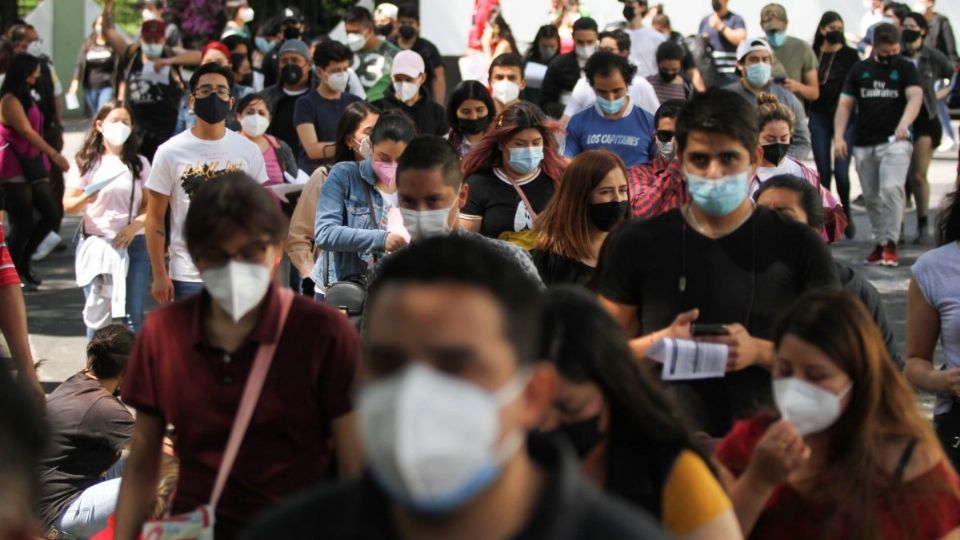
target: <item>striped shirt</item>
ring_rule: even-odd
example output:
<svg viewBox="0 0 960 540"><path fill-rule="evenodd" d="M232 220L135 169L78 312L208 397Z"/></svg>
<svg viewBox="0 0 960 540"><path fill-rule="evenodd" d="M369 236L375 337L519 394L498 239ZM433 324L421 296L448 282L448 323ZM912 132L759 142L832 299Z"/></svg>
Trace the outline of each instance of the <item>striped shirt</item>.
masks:
<svg viewBox="0 0 960 540"><path fill-rule="evenodd" d="M670 100L687 100L693 88L679 76L671 83L664 82L658 74L650 76L646 79L652 86L659 102L662 104Z"/></svg>
<svg viewBox="0 0 960 540"><path fill-rule="evenodd" d="M12 285L20 285L19 277L6 244L4 234L2 223L0 223L0 287L4 287Z"/></svg>

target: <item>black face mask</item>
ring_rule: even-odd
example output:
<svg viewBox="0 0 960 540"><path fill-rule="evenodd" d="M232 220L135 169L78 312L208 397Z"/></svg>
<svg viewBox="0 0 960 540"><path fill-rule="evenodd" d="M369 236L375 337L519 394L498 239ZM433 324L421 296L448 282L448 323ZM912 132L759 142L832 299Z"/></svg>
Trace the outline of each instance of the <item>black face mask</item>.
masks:
<svg viewBox="0 0 960 540"><path fill-rule="evenodd" d="M660 77L663 82L668 83L672 83L680 73L674 72L669 72L662 70L658 71Z"/></svg>
<svg viewBox="0 0 960 540"><path fill-rule="evenodd" d="M907 44L911 44L921 37L921 32L917 30L909 29L902 30L902 35L903 41Z"/></svg>
<svg viewBox="0 0 960 540"><path fill-rule="evenodd" d="M827 43L835 45L840 44L845 42L845 37L843 31L830 31L825 34L824 38Z"/></svg>
<svg viewBox="0 0 960 540"><path fill-rule="evenodd" d="M886 66L892 65L892 63L901 55L897 54L893 54L891 55L878 55L875 57L878 64Z"/></svg>
<svg viewBox="0 0 960 540"><path fill-rule="evenodd" d="M557 431L563 434L573 446L578 456L582 459L588 455L600 442L604 438L599 429L600 414L596 416L585 420L571 423L561 424Z"/></svg>
<svg viewBox="0 0 960 540"><path fill-rule="evenodd" d="M287 64L282 67L280 73L282 81L287 84L291 85L299 83L303 74L303 69L301 66L294 64Z"/></svg>
<svg viewBox="0 0 960 540"><path fill-rule="evenodd" d="M391 23L383 25L376 26L377 33L383 36L389 36L393 31L394 25Z"/></svg>
<svg viewBox="0 0 960 540"><path fill-rule="evenodd" d="M417 33L416 29L412 26L404 25L405 26L400 26L399 30L399 34L402 39L408 40L416 37Z"/></svg>
<svg viewBox="0 0 960 540"><path fill-rule="evenodd" d="M778 167L786 156L790 146L789 144L779 143L775 143L769 144L762 145L764 159L768 162L773 164Z"/></svg>
<svg viewBox="0 0 960 540"><path fill-rule="evenodd" d="M467 135L476 135L483 132L489 124L489 117L485 116L477 119L471 119L459 118L458 121L460 132Z"/></svg>
<svg viewBox="0 0 960 540"><path fill-rule="evenodd" d="M283 33L285 41L293 39L300 39L301 35L300 29L296 27L286 27Z"/></svg>
<svg viewBox="0 0 960 540"><path fill-rule="evenodd" d="M244 75L237 80L237 83L244 86L252 87L254 79L253 71Z"/></svg>
<svg viewBox="0 0 960 540"><path fill-rule="evenodd" d="M626 218L629 205L629 201L614 201L605 203L591 204L588 207L588 216L593 225L598 229L602 231L609 231L618 223Z"/></svg>
<svg viewBox="0 0 960 540"><path fill-rule="evenodd" d="M712 0L712 7L714 12L719 12L722 8L722 3L718 0Z"/></svg>
<svg viewBox="0 0 960 540"><path fill-rule="evenodd" d="M626 6L623 10L623 14L624 18L628 21L632 21L636 14L636 9L632 6Z"/></svg>
<svg viewBox="0 0 960 540"><path fill-rule="evenodd" d="M209 124L215 124L224 121L228 114L230 109L230 105L228 101L223 100L214 93L204 98L195 98L194 106L194 110L198 118Z"/></svg>

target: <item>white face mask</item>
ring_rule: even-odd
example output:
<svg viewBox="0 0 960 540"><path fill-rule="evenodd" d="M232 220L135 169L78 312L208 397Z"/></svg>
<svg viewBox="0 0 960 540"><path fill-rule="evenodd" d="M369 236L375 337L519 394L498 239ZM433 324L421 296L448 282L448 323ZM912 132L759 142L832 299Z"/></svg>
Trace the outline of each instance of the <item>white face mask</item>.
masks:
<svg viewBox="0 0 960 540"><path fill-rule="evenodd" d="M419 93L420 85L410 82L394 82L393 85L397 98L402 102L406 102L414 98Z"/></svg>
<svg viewBox="0 0 960 540"><path fill-rule="evenodd" d="M264 134L269 126L270 122L266 117L256 113L251 113L241 118L241 128L245 134L251 137L258 137Z"/></svg>
<svg viewBox="0 0 960 540"><path fill-rule="evenodd" d="M500 476L502 464L522 446L523 434L518 431L509 434L503 443L497 445L500 429L499 408L519 397L527 380L520 374L494 393L419 363L412 363L402 371L384 380L367 385L359 394L358 406L361 435L374 477L397 502L422 512L445 513L461 507L474 498Z"/></svg>
<svg viewBox="0 0 960 540"><path fill-rule="evenodd" d="M366 42L366 38L362 34L358 33L347 33L347 44L351 51L356 52L362 50Z"/></svg>
<svg viewBox="0 0 960 540"><path fill-rule="evenodd" d="M372 155L372 143L369 137L369 135L360 141L360 145L357 151L361 155L363 159L369 159Z"/></svg>
<svg viewBox="0 0 960 540"><path fill-rule="evenodd" d="M252 22L255 16L254 8L246 7L240 10L239 9L239 14L242 21L246 23Z"/></svg>
<svg viewBox="0 0 960 540"><path fill-rule="evenodd" d="M126 142L132 131L131 127L122 122L107 122L102 124L101 131L102 136L110 145L117 146L121 146Z"/></svg>
<svg viewBox="0 0 960 540"><path fill-rule="evenodd" d="M520 91L519 85L509 80L504 79L494 83L492 87L492 92L494 99L505 105L509 104L518 99Z"/></svg>
<svg viewBox="0 0 960 540"><path fill-rule="evenodd" d="M143 9L141 14L142 16L142 20L144 21L148 21L153 20L157 18L155 14L152 10L148 9Z"/></svg>
<svg viewBox="0 0 960 540"><path fill-rule="evenodd" d="M773 380L773 388L775 401L784 419L793 424L799 436L805 436L822 431L832 425L841 414L840 402L852 387L852 382L838 395L806 381L791 377Z"/></svg>
<svg viewBox="0 0 960 540"><path fill-rule="evenodd" d="M591 57L597 50L597 44L582 46L584 45L579 45L575 47L576 55L579 60L585 61Z"/></svg>
<svg viewBox="0 0 960 540"><path fill-rule="evenodd" d="M204 270L200 274L204 287L214 300L219 305L237 322L259 304L263 299L269 287L271 279L271 273L269 268L261 264L248 263L230 260L225 266Z"/></svg>
<svg viewBox="0 0 960 540"><path fill-rule="evenodd" d="M657 144L658 151L662 158L667 161L671 161L674 157L676 149L674 141L666 142L662 142L658 140L656 144Z"/></svg>
<svg viewBox="0 0 960 540"><path fill-rule="evenodd" d="M458 204L459 200L456 199L453 206L441 209L420 211L402 208L400 210L403 220L404 226L410 234L413 241L420 241L431 237L442 236L449 234L451 230L449 219L452 208Z"/></svg>
<svg viewBox="0 0 960 540"><path fill-rule="evenodd" d="M26 49L26 53L34 57L39 57L43 55L43 48L42 43L39 39L33 41L29 43Z"/></svg>
<svg viewBox="0 0 960 540"><path fill-rule="evenodd" d="M344 92L348 86L349 78L349 72L345 71L331 74L327 77L326 84L330 89L336 92Z"/></svg>

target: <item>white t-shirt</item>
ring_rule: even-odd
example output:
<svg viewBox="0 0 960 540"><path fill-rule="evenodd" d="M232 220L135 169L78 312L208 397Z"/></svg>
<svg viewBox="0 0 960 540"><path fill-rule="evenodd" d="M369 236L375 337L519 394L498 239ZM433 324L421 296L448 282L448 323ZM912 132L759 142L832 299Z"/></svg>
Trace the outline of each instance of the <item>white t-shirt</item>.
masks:
<svg viewBox="0 0 960 540"><path fill-rule="evenodd" d="M960 285L960 243L952 242L922 254L912 267L912 273L926 302L938 312L940 320L940 343L947 369L960 367ZM948 412L951 408L951 400L945 395L938 395L933 413L940 414Z"/></svg>
<svg viewBox="0 0 960 540"><path fill-rule="evenodd" d="M759 167L756 172L759 182L752 186L751 195L755 194L759 189L760 185L775 176L782 175L792 175L801 178L806 178L803 168L798 162L788 158L785 158L778 167Z"/></svg>
<svg viewBox="0 0 960 540"><path fill-rule="evenodd" d="M630 37L631 41L630 58L631 63L638 67L638 76L644 78L658 73L656 58L656 51L660 44L667 40L664 35L650 28L646 27L633 30L626 28L623 29Z"/></svg>
<svg viewBox="0 0 960 540"><path fill-rule="evenodd" d="M227 129L224 137L215 141L199 139L193 135L191 130L187 130L169 139L157 149L150 175L145 185L147 189L170 197L171 230L169 271L171 279L179 281L200 282L200 276L188 252L184 237L184 223L190 204L189 192L202 182L227 172L244 171L261 184L266 182L268 178L262 154L258 146L245 137Z"/></svg>
<svg viewBox="0 0 960 540"><path fill-rule="evenodd" d="M655 115L660 105L653 86L646 80L638 75L634 79L628 88L628 94L633 105ZM585 77L581 77L576 84L571 94L571 98L564 108L564 116L571 118L577 113L594 106L596 102L596 94Z"/></svg>

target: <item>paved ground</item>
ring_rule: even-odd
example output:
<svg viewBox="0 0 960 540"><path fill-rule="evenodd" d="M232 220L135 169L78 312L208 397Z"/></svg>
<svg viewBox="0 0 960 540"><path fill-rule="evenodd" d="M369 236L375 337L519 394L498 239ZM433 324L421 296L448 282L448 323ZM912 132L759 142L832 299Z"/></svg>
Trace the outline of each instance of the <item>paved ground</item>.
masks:
<svg viewBox="0 0 960 540"><path fill-rule="evenodd" d="M80 317L84 297L74 282L72 239L79 220L69 217L65 221L61 233L70 245L67 250L55 253L35 266L44 283L40 291L27 294L29 325L35 358L47 360L41 371L41 380L60 381L80 369L84 362L84 329ZM905 292L910 276L910 266L921 253L933 245L929 244L924 246L907 245L901 252L901 266L895 269L871 267L864 270L882 295L902 349L905 335ZM838 258L853 263L858 263L872 247L869 241L869 228L864 210L854 207L854 219L858 233L854 240L838 242L832 248ZM939 206L941 199L953 186L956 176L956 152L937 156L929 174L932 186L931 207ZM81 142L83 124L74 122L67 136L67 155L72 155ZM906 228L908 238L915 236L915 216L912 211L907 215ZM858 182L854 181L854 195L859 193Z"/></svg>

